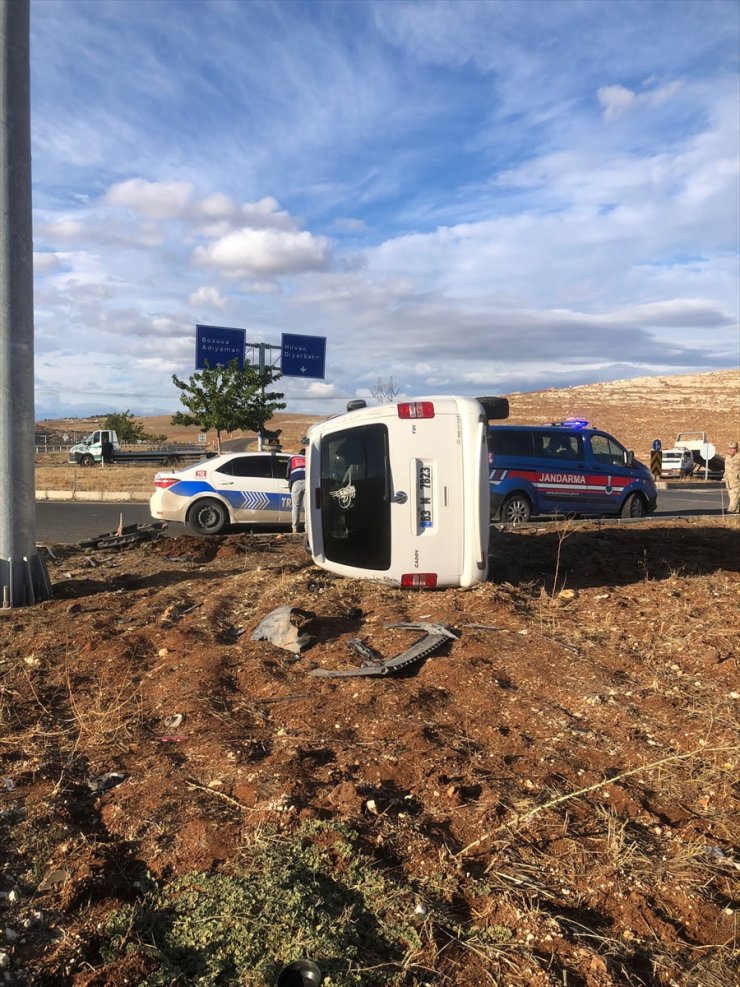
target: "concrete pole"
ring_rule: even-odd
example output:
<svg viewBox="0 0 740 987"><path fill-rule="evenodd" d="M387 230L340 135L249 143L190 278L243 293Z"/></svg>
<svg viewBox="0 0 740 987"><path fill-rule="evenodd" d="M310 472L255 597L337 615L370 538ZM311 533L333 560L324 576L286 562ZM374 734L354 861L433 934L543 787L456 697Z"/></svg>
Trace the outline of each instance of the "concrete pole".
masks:
<svg viewBox="0 0 740 987"><path fill-rule="evenodd" d="M33 261L30 122L30 0L0 0L0 608L27 606L52 595L45 564L36 551L34 435L34 391Z"/></svg>

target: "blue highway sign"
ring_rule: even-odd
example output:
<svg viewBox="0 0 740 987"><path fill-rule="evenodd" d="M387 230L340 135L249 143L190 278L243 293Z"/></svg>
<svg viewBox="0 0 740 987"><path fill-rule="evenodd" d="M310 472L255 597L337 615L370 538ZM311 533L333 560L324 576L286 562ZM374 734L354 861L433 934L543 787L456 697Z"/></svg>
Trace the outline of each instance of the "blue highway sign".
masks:
<svg viewBox="0 0 740 987"><path fill-rule="evenodd" d="M202 325L196 325L196 354L195 363L196 369L204 369L207 361L209 368L225 367L230 361L236 359L238 363L238 369L243 371L245 352L245 329Z"/></svg>
<svg viewBox="0 0 740 987"><path fill-rule="evenodd" d="M289 376L324 379L325 371L326 337L321 337L282 333L281 372L283 376Z"/></svg>

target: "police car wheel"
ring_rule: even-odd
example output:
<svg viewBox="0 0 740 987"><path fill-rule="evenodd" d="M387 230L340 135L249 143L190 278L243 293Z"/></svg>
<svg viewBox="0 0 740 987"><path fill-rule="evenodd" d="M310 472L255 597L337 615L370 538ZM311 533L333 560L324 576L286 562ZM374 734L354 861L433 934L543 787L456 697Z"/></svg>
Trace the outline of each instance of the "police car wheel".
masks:
<svg viewBox="0 0 740 987"><path fill-rule="evenodd" d="M228 523L228 515L222 504L215 500L207 499L197 502L189 511L187 517L187 525L196 535L214 535L220 533Z"/></svg>
<svg viewBox="0 0 740 987"><path fill-rule="evenodd" d="M646 516L646 511L644 502L642 498L639 494L633 493L627 497L622 507L621 514L622 518L640 518Z"/></svg>
<svg viewBox="0 0 740 987"><path fill-rule="evenodd" d="M501 519L506 522L515 524L528 522L531 516L531 505L527 497L522 494L514 494L507 498L504 502L501 508Z"/></svg>

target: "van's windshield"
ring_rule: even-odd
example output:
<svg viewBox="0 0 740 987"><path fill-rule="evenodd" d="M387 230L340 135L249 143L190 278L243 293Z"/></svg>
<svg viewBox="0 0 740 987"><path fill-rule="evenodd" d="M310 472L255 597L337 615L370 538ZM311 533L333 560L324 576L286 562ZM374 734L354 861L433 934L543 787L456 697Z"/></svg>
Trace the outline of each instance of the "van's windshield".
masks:
<svg viewBox="0 0 740 987"><path fill-rule="evenodd" d="M391 521L389 492L391 487L387 426L380 424L370 424L346 429L326 436L321 445L321 511L324 553L327 560L368 570L387 570L391 563Z"/></svg>

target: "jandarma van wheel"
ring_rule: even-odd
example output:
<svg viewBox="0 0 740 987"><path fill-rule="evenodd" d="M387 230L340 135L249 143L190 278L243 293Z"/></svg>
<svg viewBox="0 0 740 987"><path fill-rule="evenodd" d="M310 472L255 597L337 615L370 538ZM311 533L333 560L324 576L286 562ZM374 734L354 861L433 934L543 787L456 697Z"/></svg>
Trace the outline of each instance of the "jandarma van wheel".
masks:
<svg viewBox="0 0 740 987"><path fill-rule="evenodd" d="M525 523L529 521L531 516L531 503L525 494L517 493L506 498L501 508L501 519L508 523Z"/></svg>

